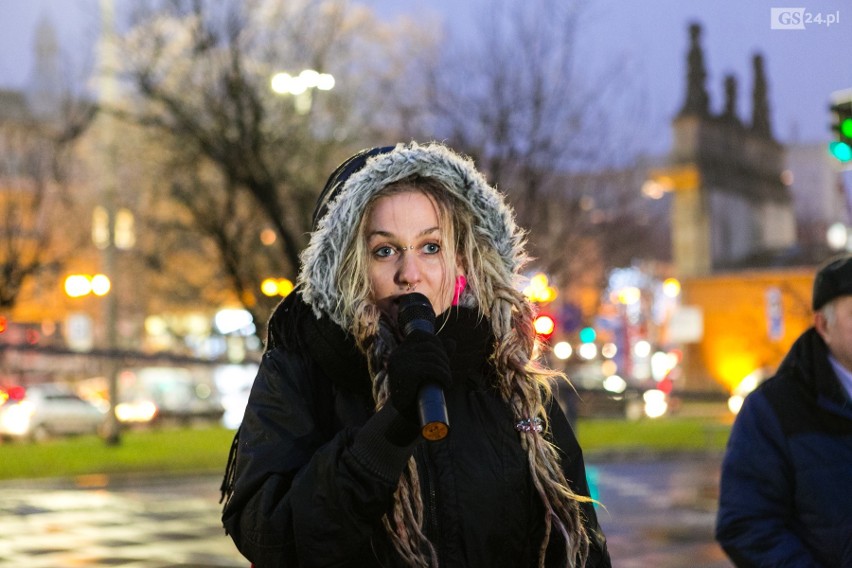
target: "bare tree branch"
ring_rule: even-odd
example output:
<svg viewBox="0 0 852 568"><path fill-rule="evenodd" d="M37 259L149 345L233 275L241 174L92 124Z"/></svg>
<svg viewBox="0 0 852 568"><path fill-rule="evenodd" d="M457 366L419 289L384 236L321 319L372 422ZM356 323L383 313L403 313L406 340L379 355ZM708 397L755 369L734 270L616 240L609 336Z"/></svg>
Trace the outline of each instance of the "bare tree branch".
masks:
<svg viewBox="0 0 852 568"><path fill-rule="evenodd" d="M360 53L388 48L400 40L400 32L389 32L363 9L342 0L263 0L221 2L174 0L156 10L141 12L122 40L121 76L132 98L107 111L121 118L128 132L139 126L142 133L126 138L126 143L146 146L146 181L136 182L186 214L152 205L143 225L174 231L181 222L184 229L148 242L138 251L149 265L171 266L168 256L203 251L215 266L199 267L208 277L210 287L226 285L231 294L257 315L265 312L270 300L255 293L264 276L295 276L299 266L299 254L307 242L314 202L329 172L356 149L373 144L378 131L363 108L364 100L378 100L377 86L394 67L394 57L383 58L384 68L365 76ZM337 83L332 91L311 91L307 110L294 104L294 97L272 93L269 78L278 70L296 74L305 67L334 74ZM271 228L277 237L272 247L260 245L259 233ZM171 284L190 285L191 276L177 274ZM194 240L180 242L178 233ZM213 297L212 292L199 292L199 296ZM166 239L174 248L162 247Z"/></svg>
<svg viewBox="0 0 852 568"><path fill-rule="evenodd" d="M91 108L66 101L54 119L17 118L0 122L0 179L4 185L0 208L0 286L0 309L10 309L15 306L26 283L42 275L56 274L63 264L68 253L85 241L85 233L62 222L73 208L69 187L75 182L71 173L75 144L90 125L93 113Z"/></svg>

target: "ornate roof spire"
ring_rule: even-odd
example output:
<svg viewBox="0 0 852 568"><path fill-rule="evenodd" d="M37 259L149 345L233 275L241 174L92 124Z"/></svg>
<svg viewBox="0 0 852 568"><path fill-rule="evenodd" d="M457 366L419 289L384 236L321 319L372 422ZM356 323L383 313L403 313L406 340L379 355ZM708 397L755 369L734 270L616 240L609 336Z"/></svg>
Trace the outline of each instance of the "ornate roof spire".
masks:
<svg viewBox="0 0 852 568"><path fill-rule="evenodd" d="M752 97L753 101L752 105L752 122L751 126L753 131L768 138L772 138L767 91L767 83L764 70L764 64L763 57L759 54L755 54L753 58L753 86Z"/></svg>
<svg viewBox="0 0 852 568"><path fill-rule="evenodd" d="M685 101L679 115L694 115L707 116L709 109L709 97L705 86L705 82L707 74L705 69L703 52L700 43L701 27L699 23L694 23L689 26L690 40L690 47L687 60L688 65L687 74L687 89Z"/></svg>
<svg viewBox="0 0 852 568"><path fill-rule="evenodd" d="M725 96L725 106L721 117L727 120L738 122L739 118L737 114L736 106L737 102L737 81L735 76L731 74L727 74L724 82Z"/></svg>
<svg viewBox="0 0 852 568"><path fill-rule="evenodd" d="M58 113L62 94L62 76L60 64L60 53L56 30L51 21L46 16L41 18L37 26L34 43L35 65L30 77L28 99L31 109L35 115L44 118L56 117Z"/></svg>

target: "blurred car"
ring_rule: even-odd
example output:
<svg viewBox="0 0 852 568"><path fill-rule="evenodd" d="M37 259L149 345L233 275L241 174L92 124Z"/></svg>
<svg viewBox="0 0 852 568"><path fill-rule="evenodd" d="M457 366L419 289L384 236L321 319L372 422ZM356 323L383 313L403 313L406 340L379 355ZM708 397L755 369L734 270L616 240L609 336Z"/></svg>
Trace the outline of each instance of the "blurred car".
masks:
<svg viewBox="0 0 852 568"><path fill-rule="evenodd" d="M625 418L631 420L638 420L644 417L657 418L669 413L671 408L670 386L667 391L661 390L662 382L653 384L625 379L616 374L604 375L600 361L587 361L564 367L573 387L557 384L557 400L569 416L580 417L592 417Z"/></svg>
<svg viewBox="0 0 852 568"><path fill-rule="evenodd" d="M119 378L119 403L116 407L116 415L122 423L168 423L189 424L195 422L220 422L225 411L213 381L197 375L188 369L177 367L145 367L124 371Z"/></svg>
<svg viewBox="0 0 852 568"><path fill-rule="evenodd" d="M6 390L5 402L0 407L0 437L40 441L53 436L66 435L93 434L99 433L105 421L105 414L95 406L79 397L68 387L57 384L43 384Z"/></svg>

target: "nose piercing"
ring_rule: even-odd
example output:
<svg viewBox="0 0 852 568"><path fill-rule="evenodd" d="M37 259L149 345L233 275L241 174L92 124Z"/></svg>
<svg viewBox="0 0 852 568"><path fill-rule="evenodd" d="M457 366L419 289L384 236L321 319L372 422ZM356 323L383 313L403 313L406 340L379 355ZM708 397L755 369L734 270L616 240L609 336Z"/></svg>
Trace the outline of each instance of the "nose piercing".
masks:
<svg viewBox="0 0 852 568"><path fill-rule="evenodd" d="M416 285L413 285L409 283L407 285L406 291L413 291Z"/></svg>

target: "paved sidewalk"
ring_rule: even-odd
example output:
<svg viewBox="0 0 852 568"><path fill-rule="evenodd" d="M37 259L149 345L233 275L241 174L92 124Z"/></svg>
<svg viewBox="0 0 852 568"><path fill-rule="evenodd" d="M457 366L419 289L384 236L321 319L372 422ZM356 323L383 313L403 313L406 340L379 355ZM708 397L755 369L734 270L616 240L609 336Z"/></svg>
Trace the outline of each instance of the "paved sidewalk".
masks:
<svg viewBox="0 0 852 568"><path fill-rule="evenodd" d="M59 568L98 566L119 566L127 568L161 568L183 566L202 568L246 568L250 565L237 551L221 527L215 485L207 478L127 481L126 487L76 487L59 483L31 482L27 484L3 483L0 487L0 567ZM98 485L98 479L87 479L87 484Z"/></svg>
<svg viewBox="0 0 852 568"><path fill-rule="evenodd" d="M590 477L597 487L597 497L607 508L598 510L599 520L607 538L613 566L620 568L729 568L733 566L714 539L714 529L718 495L719 457L692 455L677 458L663 457L641 460L604 462L589 466Z"/></svg>
<svg viewBox="0 0 852 568"><path fill-rule="evenodd" d="M198 477L132 477L107 479L101 476L71 480L0 482L0 568L61 568L113 566L125 568L248 568L249 564L238 552L221 527L217 474ZM590 477L598 499L607 507L598 513L607 536L614 565L619 568L728 568L732 566L713 539L720 455L650 455L628 459L605 459L601 456L589 456L588 464Z"/></svg>

